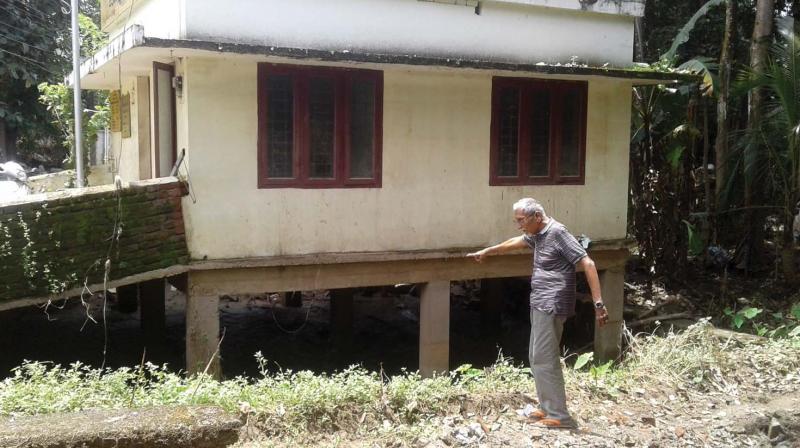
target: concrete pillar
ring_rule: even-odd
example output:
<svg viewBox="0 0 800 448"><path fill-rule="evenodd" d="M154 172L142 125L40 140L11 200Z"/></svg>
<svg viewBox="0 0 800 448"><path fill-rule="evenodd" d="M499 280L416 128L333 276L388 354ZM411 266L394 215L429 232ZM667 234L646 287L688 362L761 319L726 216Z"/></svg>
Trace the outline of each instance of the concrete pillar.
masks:
<svg viewBox="0 0 800 448"><path fill-rule="evenodd" d="M219 297L215 295L204 295L197 293L197 288L192 285L192 277L190 273L186 303L186 369L190 374L203 372L211 360L208 373L219 379L221 373L219 353L215 353L220 342L219 333L220 328Z"/></svg>
<svg viewBox="0 0 800 448"><path fill-rule="evenodd" d="M501 331L502 313L503 309L505 288L504 287L504 279L498 278L486 278L481 280L480 295L481 327L481 333L486 336L497 337Z"/></svg>
<svg viewBox="0 0 800 448"><path fill-rule="evenodd" d="M354 289L336 289L330 290L330 322L332 339L334 347L343 352L349 352L352 346L353 336L354 300Z"/></svg>
<svg viewBox="0 0 800 448"><path fill-rule="evenodd" d="M156 279L149 281L143 282L139 284L140 315L140 322L144 337L146 347L153 349L158 345L164 344L166 333L165 290L165 283L164 279Z"/></svg>
<svg viewBox="0 0 800 448"><path fill-rule="evenodd" d="M130 285L120 286L116 288L117 296L117 307L120 312L125 313L132 313L136 311L138 307L138 285L136 284Z"/></svg>
<svg viewBox="0 0 800 448"><path fill-rule="evenodd" d="M289 291L280 293L280 302L284 307L301 308L302 306L302 291Z"/></svg>
<svg viewBox="0 0 800 448"><path fill-rule="evenodd" d="M420 300L419 366L419 371L423 377L430 377L435 373L446 373L449 368L449 325L450 303L450 281L434 281L422 285Z"/></svg>
<svg viewBox="0 0 800 448"><path fill-rule="evenodd" d="M600 277L602 296L609 314L609 319L607 324L601 328L595 324L594 345L594 351L595 359L602 363L619 358L621 352L624 294L624 267L620 267L610 270L606 270L600 273Z"/></svg>

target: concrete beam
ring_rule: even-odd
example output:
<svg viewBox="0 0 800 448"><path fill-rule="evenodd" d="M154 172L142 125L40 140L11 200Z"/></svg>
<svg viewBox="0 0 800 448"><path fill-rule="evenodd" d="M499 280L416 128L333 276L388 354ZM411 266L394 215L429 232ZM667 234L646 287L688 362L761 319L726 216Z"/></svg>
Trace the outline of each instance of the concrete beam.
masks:
<svg viewBox="0 0 800 448"><path fill-rule="evenodd" d="M437 373L446 373L449 369L449 337L450 303L450 281L435 281L424 284L421 289L420 306L419 362L419 371L423 377L430 377Z"/></svg>
<svg viewBox="0 0 800 448"><path fill-rule="evenodd" d="M200 294L194 283L194 275L190 273L189 278L189 290L186 301L186 369L190 374L203 372L208 365L208 373L217 378L221 376L220 359L220 353L216 350L220 344L219 332L220 328L219 295Z"/></svg>
<svg viewBox="0 0 800 448"><path fill-rule="evenodd" d="M425 283L431 281L447 281L524 276L531 275L531 257L529 252L519 254L491 257L483 263L477 263L471 258L467 258L462 255L450 258L356 262L342 262L327 264L261 266L241 266L234 264L225 265L218 261L212 268L190 272L200 295L250 294L266 291L278 292L282 291L348 288L407 283ZM626 248L606 251L589 251L599 270L618 266L623 266L629 254Z"/></svg>
<svg viewBox="0 0 800 448"><path fill-rule="evenodd" d="M197 274L218 271L233 273L231 280L238 283L242 290L233 290L211 285L208 290L218 294L258 294L267 291L275 292L296 290L325 289L396 284L401 283L423 283L429 280L462 280L522 276L530 275L530 250L525 250L515 254L489 258L487 262L479 264L470 259L466 259L465 255L480 248L454 248L440 250L308 254L249 258L243 259L194 261L189 265L179 265L133 275L103 283L87 285L90 290L97 291L105 287L112 288L154 279L181 275L190 272ZM630 239L594 241L589 253L597 265L598 271L625 264L633 243ZM28 297L0 302L0 311L41 304L53 300L79 296L84 289L84 285L55 294ZM142 187L164 183L175 182L174 178L160 178L139 182L131 182L131 186ZM359 279L335 279L329 282L329 277L336 277L341 271ZM238 281L236 277L247 277L267 275L271 278L249 278L249 284ZM228 276L219 272L216 278L201 275L212 282ZM103 192L107 187L88 187L86 190ZM359 266L370 265L372 269L359 273ZM435 271L436 277L426 276L428 267ZM325 284L329 286L310 287L308 282L313 280L316 285ZM275 277L274 271L289 271ZM312 277L318 273L326 277L318 279ZM290 282L292 287L280 286ZM400 268L402 272L389 272ZM263 285L276 285L272 289ZM377 270L380 275L373 275Z"/></svg>
<svg viewBox="0 0 800 448"><path fill-rule="evenodd" d="M600 271L601 293L609 314L609 322L601 328L595 325L594 346L595 359L602 363L617 359L621 353L624 297L624 267Z"/></svg>

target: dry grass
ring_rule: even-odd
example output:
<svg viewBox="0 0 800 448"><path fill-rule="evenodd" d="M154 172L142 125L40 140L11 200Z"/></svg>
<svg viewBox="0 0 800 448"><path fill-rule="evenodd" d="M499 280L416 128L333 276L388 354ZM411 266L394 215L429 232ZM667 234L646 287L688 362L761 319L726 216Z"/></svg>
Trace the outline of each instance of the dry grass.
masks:
<svg viewBox="0 0 800 448"><path fill-rule="evenodd" d="M502 358L493 366L484 370L463 366L448 376L426 379L410 372L390 378L355 367L332 375L287 371L254 379L238 378L220 382L201 377L185 377L158 366L149 365L141 369L96 370L80 365L63 367L32 363L20 367L13 377L0 382L0 416L43 414L91 409L111 409L194 404L217 405L231 412L245 414L249 420L248 430L254 438L269 440L262 444L306 445L322 437L327 440L367 438L374 441L404 440L410 443L433 435L441 419L448 415L483 414L501 409L512 410L531 400L535 387L527 369ZM761 344L723 341L710 334L710 324L700 323L679 334L671 333L664 337L645 335L631 337L625 362L613 368L566 369L567 394L574 400L591 404L632 394L654 394L678 387L694 395L715 392L735 395L743 392L744 384L763 385L777 391L782 378L800 373L800 338L766 340Z"/></svg>

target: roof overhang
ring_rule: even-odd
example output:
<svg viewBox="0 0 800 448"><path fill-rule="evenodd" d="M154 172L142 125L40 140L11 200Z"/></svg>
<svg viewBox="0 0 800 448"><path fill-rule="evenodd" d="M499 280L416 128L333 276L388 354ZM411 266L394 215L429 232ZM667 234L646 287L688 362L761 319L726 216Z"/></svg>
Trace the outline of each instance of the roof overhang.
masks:
<svg viewBox="0 0 800 448"><path fill-rule="evenodd" d="M633 85L661 84L685 82L697 83L701 80L700 76L689 73L660 72L641 68L620 68L608 66L592 66L579 64L526 63L463 58L363 52L344 50L325 50L223 42L145 37L143 28L137 24L126 30L93 56L82 63L80 70L83 87L89 89L119 89L121 75L147 75L151 72L153 61L168 62L178 57L209 56L244 57L261 61L292 63L302 60L327 65L369 65L377 68L402 67L424 67L448 70L468 70L517 75L533 75L573 79L602 78L629 82Z"/></svg>
<svg viewBox="0 0 800 448"><path fill-rule="evenodd" d="M577 1L573 0L488 0L494 3L501 3L543 7L558 9L574 10L605 14L611 14L638 17L644 16L645 6L645 0L581 0ZM469 7L476 7L480 4L480 0L418 0L422 1L461 5Z"/></svg>

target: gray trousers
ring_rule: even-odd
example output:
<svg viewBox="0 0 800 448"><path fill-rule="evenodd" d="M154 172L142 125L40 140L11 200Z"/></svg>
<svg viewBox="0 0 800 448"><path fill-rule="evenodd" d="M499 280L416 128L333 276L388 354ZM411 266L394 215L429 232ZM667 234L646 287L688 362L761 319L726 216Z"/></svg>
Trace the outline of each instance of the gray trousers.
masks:
<svg viewBox="0 0 800 448"><path fill-rule="evenodd" d="M529 360L535 382L537 395L540 409L550 418L561 420L565 424L575 424L567 410L567 406L564 379L560 361L559 349L565 318L531 308L531 330L529 348Z"/></svg>

